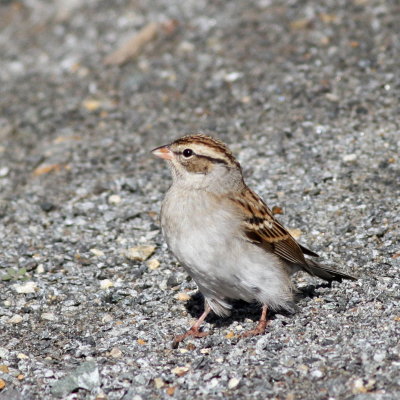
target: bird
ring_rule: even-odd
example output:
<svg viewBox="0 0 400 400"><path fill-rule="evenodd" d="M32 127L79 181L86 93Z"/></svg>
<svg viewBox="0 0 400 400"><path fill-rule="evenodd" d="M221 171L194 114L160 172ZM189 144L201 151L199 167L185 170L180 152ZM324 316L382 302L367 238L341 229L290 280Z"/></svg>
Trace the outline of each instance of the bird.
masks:
<svg viewBox="0 0 400 400"><path fill-rule="evenodd" d="M301 270L327 281L357 280L354 276L323 265L314 260L318 255L296 241L289 231L278 221L265 202L245 184L241 166L227 146L220 140L204 134L197 133L183 136L168 144L153 149L152 154L166 161L172 176L172 183L163 200L160 214L161 228L168 247L196 283L205 300L204 311L195 323L185 333L175 337L173 343L175 348L187 337L204 337L209 333L201 330L201 325L211 311L221 317L229 316L232 309L232 300L243 300L250 303L259 303L262 308L260 319L254 329L244 333L243 337L262 334L266 331L268 310L274 311L280 309L292 310L296 290L291 280L291 275Z"/></svg>

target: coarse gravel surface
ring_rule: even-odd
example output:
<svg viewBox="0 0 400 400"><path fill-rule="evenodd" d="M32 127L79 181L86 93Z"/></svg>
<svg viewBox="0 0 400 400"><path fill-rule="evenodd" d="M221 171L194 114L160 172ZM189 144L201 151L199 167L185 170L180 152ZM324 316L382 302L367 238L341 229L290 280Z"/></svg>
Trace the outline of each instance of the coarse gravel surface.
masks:
<svg viewBox="0 0 400 400"><path fill-rule="evenodd" d="M399 3L395 0L332 0L184 1L96 0L12 1L0 1L0 400L49 399L145 400L150 399L325 399L388 400L400 398L400 245L400 132L399 125L400 74ZM173 336L183 332L202 311L202 302L195 285L167 249L160 231L157 212L171 179L165 164L152 158L148 151L185 133L202 131L226 141L241 161L247 182L270 204L283 208L282 221L299 236L299 241L320 254L325 263L358 276L359 281L328 284L304 274L293 277L300 291L295 314L277 313L271 316L266 335L240 340L240 333L253 327L259 315L259 306L238 303L230 319L208 318L203 328L213 332L203 339L189 339L177 349L170 348ZM104 58L150 22L170 24L170 32L161 32L141 49L139 56L121 66L104 65Z"/></svg>

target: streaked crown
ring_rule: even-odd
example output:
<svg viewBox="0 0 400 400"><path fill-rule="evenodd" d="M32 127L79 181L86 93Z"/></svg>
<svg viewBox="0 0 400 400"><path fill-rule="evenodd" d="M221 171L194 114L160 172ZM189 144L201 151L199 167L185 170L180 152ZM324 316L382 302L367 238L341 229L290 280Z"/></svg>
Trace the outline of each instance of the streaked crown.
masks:
<svg viewBox="0 0 400 400"><path fill-rule="evenodd" d="M231 167L236 167L240 166L227 146L221 141L212 137L202 134L195 134L193 135L189 135L179 138L170 145L172 151L180 153L184 154L185 150L190 150L186 152L188 156L191 151L193 156L207 159L212 162L221 163Z"/></svg>

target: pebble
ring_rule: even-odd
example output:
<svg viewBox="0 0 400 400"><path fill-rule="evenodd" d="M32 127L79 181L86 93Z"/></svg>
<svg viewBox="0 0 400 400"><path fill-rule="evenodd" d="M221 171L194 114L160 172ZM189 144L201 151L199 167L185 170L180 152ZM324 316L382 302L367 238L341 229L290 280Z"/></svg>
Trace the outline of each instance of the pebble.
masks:
<svg viewBox="0 0 400 400"><path fill-rule="evenodd" d="M174 374L178 376L182 376L186 374L189 370L190 368L186 366L182 367L178 367L180 366L174 368L170 371Z"/></svg>
<svg viewBox="0 0 400 400"><path fill-rule="evenodd" d="M9 354L9 350L3 347L0 347L0 359L7 359Z"/></svg>
<svg viewBox="0 0 400 400"><path fill-rule="evenodd" d="M118 195L110 195L108 199L108 203L113 205L117 205L117 204L121 203L122 200L120 196Z"/></svg>
<svg viewBox="0 0 400 400"><path fill-rule="evenodd" d="M113 316L109 314L105 314L102 318L101 321L104 323L108 323L112 321L113 321Z"/></svg>
<svg viewBox="0 0 400 400"><path fill-rule="evenodd" d="M181 292L174 296L175 298L176 299L180 301L189 301L191 298L192 297L188 294L184 292Z"/></svg>
<svg viewBox="0 0 400 400"><path fill-rule="evenodd" d="M4 167L0 168L0 178L2 178L7 176L9 172L9 168L7 167Z"/></svg>
<svg viewBox="0 0 400 400"><path fill-rule="evenodd" d="M233 378L231 378L228 382L228 389L232 389L236 388L239 384L240 383L240 379L239 379L235 377Z"/></svg>
<svg viewBox="0 0 400 400"><path fill-rule="evenodd" d="M156 247L152 245L143 245L145 246L140 246L132 247L126 250L125 255L128 259L136 261L144 261L148 259L155 251Z"/></svg>
<svg viewBox="0 0 400 400"><path fill-rule="evenodd" d="M98 257L102 257L104 256L104 252L101 250L96 248L92 248L91 250L90 248L90 252L95 256Z"/></svg>
<svg viewBox="0 0 400 400"><path fill-rule="evenodd" d="M148 263L146 263L149 269L152 270L158 269L160 265L160 261L156 259L151 259L146 262Z"/></svg>
<svg viewBox="0 0 400 400"><path fill-rule="evenodd" d="M122 352L118 347L113 347L115 348L112 348L110 352L110 356L114 358L118 358L122 357L123 353Z"/></svg>
<svg viewBox="0 0 400 400"><path fill-rule="evenodd" d="M8 323L13 324L18 324L22 322L23 321L23 317L20 315L19 314L15 314L15 315L11 317L8 321Z"/></svg>
<svg viewBox="0 0 400 400"><path fill-rule="evenodd" d="M10 371L7 365L0 365L0 372L7 373L11 372Z"/></svg>
<svg viewBox="0 0 400 400"><path fill-rule="evenodd" d="M24 294L35 293L35 292L38 288L36 283L32 281L28 281L23 284L17 284L13 285L13 287L17 293Z"/></svg>
<svg viewBox="0 0 400 400"><path fill-rule="evenodd" d="M36 269L36 273L41 274L43 274L45 272L45 268L44 268L43 264L39 264Z"/></svg>
<svg viewBox="0 0 400 400"><path fill-rule="evenodd" d="M57 316L53 313L46 312L41 314L41 318L44 320L51 321L57 321Z"/></svg>
<svg viewBox="0 0 400 400"><path fill-rule="evenodd" d="M165 383L162 378L155 378L154 381L155 387L158 389L162 388L165 384Z"/></svg>
<svg viewBox="0 0 400 400"><path fill-rule="evenodd" d="M115 286L114 282L112 282L112 281L108 279L105 279L100 281L100 288L104 290L108 289Z"/></svg>
<svg viewBox="0 0 400 400"><path fill-rule="evenodd" d="M351 154L347 154L343 155L342 160L345 162L352 162L356 160L357 159L357 155L353 153Z"/></svg>

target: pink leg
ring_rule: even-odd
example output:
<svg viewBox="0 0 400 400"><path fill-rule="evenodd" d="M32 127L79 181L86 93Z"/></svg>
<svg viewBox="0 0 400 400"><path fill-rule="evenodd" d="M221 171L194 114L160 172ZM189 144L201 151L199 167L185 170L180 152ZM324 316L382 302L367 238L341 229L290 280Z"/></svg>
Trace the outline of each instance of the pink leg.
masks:
<svg viewBox="0 0 400 400"><path fill-rule="evenodd" d="M241 335L241 337L246 337L264 334L265 330L266 330L267 320L267 311L268 309L266 305L262 305L262 311L260 319L256 327L252 330L248 331Z"/></svg>
<svg viewBox="0 0 400 400"><path fill-rule="evenodd" d="M189 336L192 336L196 338L200 338L208 335L210 333L206 332L201 332L199 329L201 325L204 321L211 310L211 309L207 302L205 304L205 309L203 313L195 323L188 331L181 335L176 336L173 341L172 346L172 348L177 348L180 342L181 342L186 338Z"/></svg>

